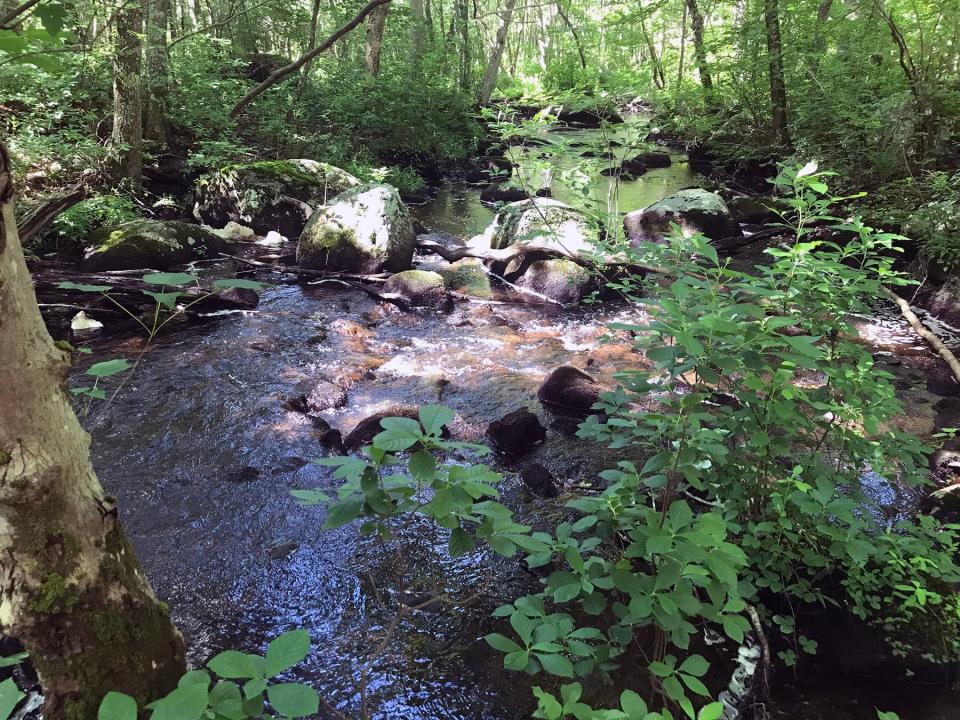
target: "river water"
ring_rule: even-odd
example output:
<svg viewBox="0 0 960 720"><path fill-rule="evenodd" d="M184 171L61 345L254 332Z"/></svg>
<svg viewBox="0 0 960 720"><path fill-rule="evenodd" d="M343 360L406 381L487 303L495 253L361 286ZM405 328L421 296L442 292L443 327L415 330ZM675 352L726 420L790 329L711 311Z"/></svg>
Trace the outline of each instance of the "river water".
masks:
<svg viewBox="0 0 960 720"><path fill-rule="evenodd" d="M298 626L310 630L314 650L290 676L314 685L328 704L355 718L359 702L357 679L397 608L396 584L400 578L420 578L410 592L444 591L457 597L478 596L471 605L409 614L370 670L368 703L375 718L503 720L530 716L529 680L502 669L501 656L482 641L483 635L501 627L488 613L498 605L537 588L537 579L512 562L478 551L455 561L447 558L445 538L423 522L407 522L388 549L351 526L322 532L323 510L299 507L288 492L299 487L335 488L330 469L309 462L327 453L308 417L281 407L302 380L324 378L346 387L346 406L321 414L333 426L346 432L364 417L399 405L446 404L458 414L452 431L456 439L482 441L487 423L523 406L536 411L549 430L547 441L527 459L544 464L569 488L592 484L597 471L615 460L602 449L576 440L567 425L538 406L535 389L554 366L573 363L609 384L614 372L644 363L625 343L602 343L609 321L644 321L643 312L616 305L575 310L522 302L493 288L481 302L459 303L452 313L403 313L354 290L328 285L308 285L273 273L257 309L183 327L158 339L121 395L92 425L94 465L107 490L117 495L125 525L159 596L168 603L189 644L192 662L201 663L224 647L260 652L275 635ZM783 686L783 718L874 718L869 702L887 702L905 718L957 718L953 696L932 688L827 674L829 678ZM912 414L903 421L915 431L930 432L937 395L928 380L939 372L932 356L895 319L862 318L861 333L897 373ZM437 190L433 200L413 212L428 229L465 237L484 229L493 212L478 201L479 188L453 182ZM620 202L639 207L697 181L679 155L673 165L624 185ZM531 496L517 479L518 466L501 465L503 499L524 521L557 514L558 503ZM138 353L135 340L108 335L90 342L99 357ZM425 266L437 266L435 258L419 258Z"/></svg>

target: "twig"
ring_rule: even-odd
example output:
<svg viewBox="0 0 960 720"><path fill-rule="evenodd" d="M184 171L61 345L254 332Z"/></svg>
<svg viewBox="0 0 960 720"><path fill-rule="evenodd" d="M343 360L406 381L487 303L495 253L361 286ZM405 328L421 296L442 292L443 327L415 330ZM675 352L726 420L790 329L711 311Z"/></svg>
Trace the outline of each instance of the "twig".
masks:
<svg viewBox="0 0 960 720"><path fill-rule="evenodd" d="M956 380L960 383L960 362L957 358L946 346L939 337L927 328L913 312L908 302L888 289L884 288L885 294L898 305L901 313L916 333L931 345L950 368Z"/></svg>

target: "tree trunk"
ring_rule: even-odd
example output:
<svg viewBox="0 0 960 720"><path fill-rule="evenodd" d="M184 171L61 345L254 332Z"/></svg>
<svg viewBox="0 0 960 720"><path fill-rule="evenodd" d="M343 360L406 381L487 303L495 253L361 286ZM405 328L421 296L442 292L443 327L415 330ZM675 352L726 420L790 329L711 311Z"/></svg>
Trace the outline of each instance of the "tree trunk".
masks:
<svg viewBox="0 0 960 720"><path fill-rule="evenodd" d="M460 63L459 84L460 90L469 90L472 81L471 76L472 62L469 32L469 15L468 11L467 0L455 0L456 8L456 18L460 36Z"/></svg>
<svg viewBox="0 0 960 720"><path fill-rule="evenodd" d="M372 77L378 77L380 69L381 52L386 20L389 9L389 4L385 4L375 8L370 14L367 28L365 50L365 72Z"/></svg>
<svg viewBox="0 0 960 720"><path fill-rule="evenodd" d="M172 5L171 0L153 0L147 4L147 12L146 91L144 106L144 134L146 138L157 142L164 148L167 144L168 137L169 95L169 40L168 35Z"/></svg>
<svg viewBox="0 0 960 720"><path fill-rule="evenodd" d="M172 691L185 668L183 639L171 622L166 606L157 599L120 524L114 500L101 487L89 461L89 436L83 431L73 411L65 388L70 355L55 345L43 324L16 229L8 154L0 144L0 408L0 555L0 631L21 641L38 673L45 700L43 715L48 720L95 718L101 698L110 690L125 692L145 703Z"/></svg>
<svg viewBox="0 0 960 720"><path fill-rule="evenodd" d="M679 54L677 80L678 87L682 84L684 71L687 27L688 7L685 3L683 9Z"/></svg>
<svg viewBox="0 0 960 720"><path fill-rule="evenodd" d="M569 30L574 39L577 49L582 69L586 70L587 63L583 46L579 34L562 7L561 0L557 0L555 4L558 14Z"/></svg>
<svg viewBox="0 0 960 720"><path fill-rule="evenodd" d="M708 105L713 103L713 85L708 63L705 41L705 31L704 16L700 10L696 0L687 0L687 7L689 14L694 46L694 54L699 77Z"/></svg>
<svg viewBox="0 0 960 720"><path fill-rule="evenodd" d="M779 19L779 0L764 0L764 19L765 23L768 57L768 67L773 127L773 134L777 143L784 147L790 147L790 142L787 121L787 102L783 66L780 28Z"/></svg>
<svg viewBox="0 0 960 720"><path fill-rule="evenodd" d="M420 62L426 50L426 18L424 6L424 0L409 0L411 15L410 35L411 49L411 59L415 64Z"/></svg>
<svg viewBox="0 0 960 720"><path fill-rule="evenodd" d="M645 20L641 16L640 23L641 29L647 48L650 58L652 78L656 87L662 90L665 86L665 80L661 63L655 46L652 37L648 31Z"/></svg>
<svg viewBox="0 0 960 720"><path fill-rule="evenodd" d="M142 106L141 91L141 65L143 18L143 9L139 3L129 3L115 14L116 33L113 63L113 92L114 110L110 157L112 174L117 181L127 177L134 189L139 189L142 180L143 148Z"/></svg>
<svg viewBox="0 0 960 720"><path fill-rule="evenodd" d="M501 61L513 12L516 4L516 0L506 0L506 4L501 16L501 23L497 32L494 45L491 51L487 67L478 92L478 100L481 105L488 103L497 83Z"/></svg>

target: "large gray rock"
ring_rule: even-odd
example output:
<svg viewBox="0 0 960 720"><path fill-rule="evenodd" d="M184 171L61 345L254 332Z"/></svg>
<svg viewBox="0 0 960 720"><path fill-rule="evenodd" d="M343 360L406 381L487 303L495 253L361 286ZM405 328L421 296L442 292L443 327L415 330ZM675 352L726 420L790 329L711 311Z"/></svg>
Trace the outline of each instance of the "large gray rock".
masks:
<svg viewBox="0 0 960 720"><path fill-rule="evenodd" d="M231 242L196 225L182 222L141 219L96 231L91 238L95 244L87 248L81 267L84 271L120 270L145 268L162 270L229 251L233 246Z"/></svg>
<svg viewBox="0 0 960 720"><path fill-rule="evenodd" d="M564 304L575 304L597 288L593 275L589 270L569 259L563 258L533 260L522 275L513 282L519 286Z"/></svg>
<svg viewBox="0 0 960 720"><path fill-rule="evenodd" d="M384 285L384 292L396 294L406 299L415 307L427 307L439 309L448 309L452 307L452 299L446 288L444 278L436 272L421 270L407 270L390 276Z"/></svg>
<svg viewBox="0 0 960 720"><path fill-rule="evenodd" d="M671 223L677 223L685 234L700 233L713 240L742 236L742 232L723 199L717 194L701 189L689 189L680 191L646 208L629 213L624 220L624 227L627 237L632 242L662 242L669 233Z"/></svg>
<svg viewBox="0 0 960 720"><path fill-rule="evenodd" d="M356 187L341 194L312 214L300 237L297 248L297 263L304 267L323 270L354 272L378 272L384 270L398 272L409 268L416 243L415 231L408 210L401 200L398 191L390 185L376 184Z"/></svg>
<svg viewBox="0 0 960 720"><path fill-rule="evenodd" d="M576 257L596 252L596 232L585 214L557 200L546 198L537 198L513 203L502 208L481 237L491 248L500 249L515 245L525 245L549 248L569 257Z"/></svg>
<svg viewBox="0 0 960 720"><path fill-rule="evenodd" d="M293 239L299 236L311 212L345 190L359 185L360 181L342 169L309 159L294 159L230 165L200 178L196 183L194 215L199 221L216 228L224 227L229 221L251 227L259 234L265 234L272 230Z"/></svg>

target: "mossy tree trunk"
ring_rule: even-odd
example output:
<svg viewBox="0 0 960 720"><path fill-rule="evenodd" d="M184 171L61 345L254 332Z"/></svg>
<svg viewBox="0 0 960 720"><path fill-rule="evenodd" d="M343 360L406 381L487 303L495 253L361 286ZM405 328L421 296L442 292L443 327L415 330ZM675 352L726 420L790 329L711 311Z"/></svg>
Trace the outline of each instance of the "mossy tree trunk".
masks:
<svg viewBox="0 0 960 720"><path fill-rule="evenodd" d="M699 78L708 104L713 102L713 84L709 66L705 41L705 23L704 16L696 0L687 0L686 4L689 15L694 47L694 55Z"/></svg>
<svg viewBox="0 0 960 720"><path fill-rule="evenodd" d="M365 72L372 77L377 77L380 71L381 53L386 21L389 10L389 4L385 4L374 9L369 15L366 35L364 61Z"/></svg>
<svg viewBox="0 0 960 720"><path fill-rule="evenodd" d="M146 91L143 122L145 135L147 139L157 142L161 148L166 147L168 140L169 53L168 48L172 9L172 0L154 0L147 5Z"/></svg>
<svg viewBox="0 0 960 720"><path fill-rule="evenodd" d="M141 90L142 42L144 12L141 3L125 4L115 15L115 42L113 62L113 104L114 108L110 158L113 173L116 180L129 179L134 189L139 189L142 179L143 151L142 102Z"/></svg>
<svg viewBox="0 0 960 720"><path fill-rule="evenodd" d="M771 101L772 125L773 133L777 143L786 148L790 146L790 141L787 122L787 101L783 65L781 35L779 17L779 0L764 0L764 16L768 55L769 84Z"/></svg>
<svg viewBox="0 0 960 720"><path fill-rule="evenodd" d="M17 638L29 653L39 675L45 698L45 720L89 720L96 717L100 699L110 690L124 691L145 702L171 691L184 669L184 646L165 605L157 599L120 524L114 502L100 486L89 459L89 437L78 423L65 388L70 355L54 344L43 323L16 229L8 154L0 144L0 409L0 583L0 632Z"/></svg>

